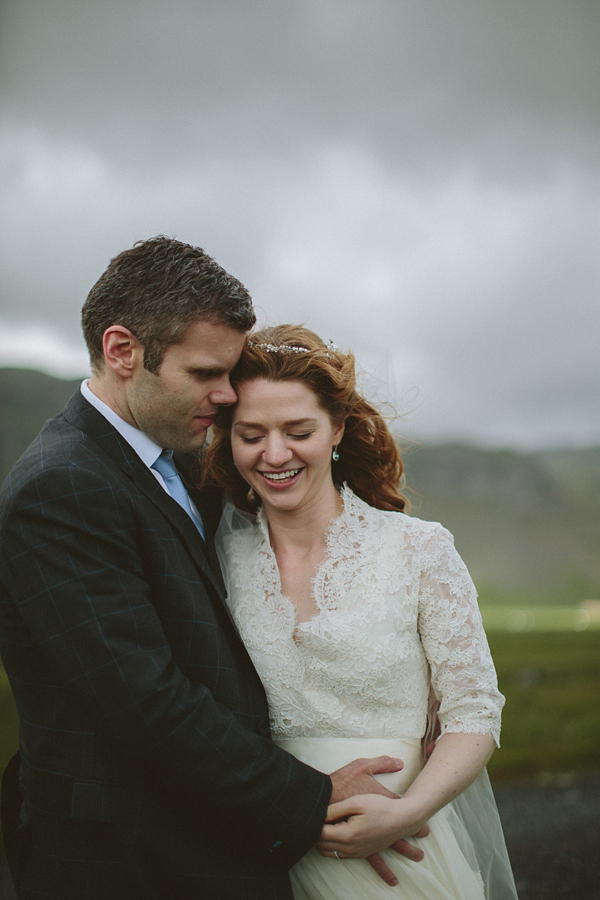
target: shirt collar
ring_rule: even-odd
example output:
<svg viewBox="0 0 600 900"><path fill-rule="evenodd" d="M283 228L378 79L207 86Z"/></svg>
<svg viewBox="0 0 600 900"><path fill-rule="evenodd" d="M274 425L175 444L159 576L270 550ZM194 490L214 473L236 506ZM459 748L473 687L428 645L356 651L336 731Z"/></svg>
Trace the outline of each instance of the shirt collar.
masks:
<svg viewBox="0 0 600 900"><path fill-rule="evenodd" d="M110 407L96 396L90 389L88 380L84 380L81 386L81 392L83 396L122 436L137 454L149 469L161 453L163 449L147 435L139 429L128 423L122 418Z"/></svg>

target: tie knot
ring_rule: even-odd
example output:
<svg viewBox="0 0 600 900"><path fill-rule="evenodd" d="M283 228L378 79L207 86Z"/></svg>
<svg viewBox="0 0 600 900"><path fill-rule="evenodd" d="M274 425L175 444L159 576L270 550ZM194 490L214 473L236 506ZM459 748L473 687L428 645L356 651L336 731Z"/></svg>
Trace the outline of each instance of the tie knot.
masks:
<svg viewBox="0 0 600 900"><path fill-rule="evenodd" d="M165 479L179 476L171 455L168 451L164 450L151 466Z"/></svg>

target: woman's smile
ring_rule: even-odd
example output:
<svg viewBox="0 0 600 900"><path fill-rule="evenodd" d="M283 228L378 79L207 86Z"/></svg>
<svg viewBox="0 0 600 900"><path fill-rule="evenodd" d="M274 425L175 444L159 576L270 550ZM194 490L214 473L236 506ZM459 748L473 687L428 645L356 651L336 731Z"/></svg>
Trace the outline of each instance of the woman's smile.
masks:
<svg viewBox="0 0 600 900"><path fill-rule="evenodd" d="M337 506L337 492L333 484L331 464L332 448L340 441L344 426L334 424L329 415L321 406L314 391L303 382L293 380L274 382L261 377L236 385L238 401L233 412L231 432L231 443L234 462L242 477L261 499L267 512L273 507L283 512L296 511L324 503Z"/></svg>
<svg viewBox="0 0 600 900"><path fill-rule="evenodd" d="M281 472L259 471L259 473L264 479L277 487L282 486L287 486L293 482L303 469L300 467L298 468L294 468Z"/></svg>

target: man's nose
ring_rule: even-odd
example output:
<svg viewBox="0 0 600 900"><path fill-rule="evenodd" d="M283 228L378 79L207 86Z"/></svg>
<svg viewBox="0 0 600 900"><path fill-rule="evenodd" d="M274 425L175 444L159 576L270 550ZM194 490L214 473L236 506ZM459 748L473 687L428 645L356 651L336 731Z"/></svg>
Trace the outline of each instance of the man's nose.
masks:
<svg viewBox="0 0 600 900"><path fill-rule="evenodd" d="M236 402L237 396L227 375L215 390L211 391L210 399L214 406L223 406L230 405Z"/></svg>

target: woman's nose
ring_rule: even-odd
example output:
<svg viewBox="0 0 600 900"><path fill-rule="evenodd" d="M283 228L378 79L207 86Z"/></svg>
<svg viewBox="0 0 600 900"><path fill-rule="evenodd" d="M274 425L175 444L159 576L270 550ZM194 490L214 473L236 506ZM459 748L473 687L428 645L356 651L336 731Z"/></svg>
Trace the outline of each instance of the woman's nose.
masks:
<svg viewBox="0 0 600 900"><path fill-rule="evenodd" d="M279 467L283 465L291 459L294 454L283 437L279 435L269 435L263 455L266 463L274 467Z"/></svg>

